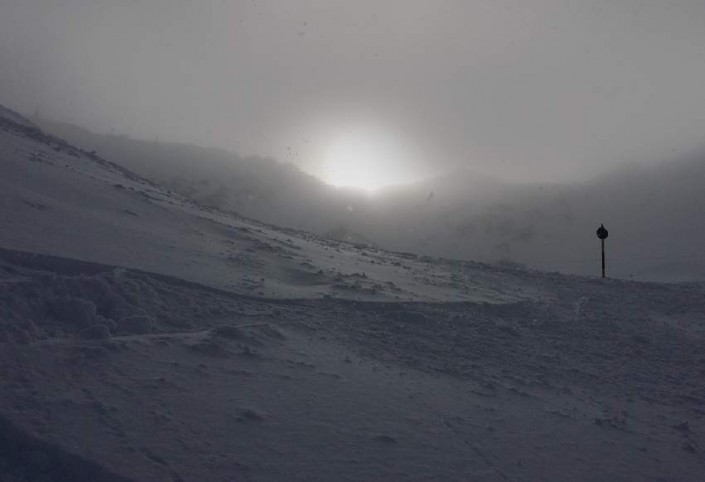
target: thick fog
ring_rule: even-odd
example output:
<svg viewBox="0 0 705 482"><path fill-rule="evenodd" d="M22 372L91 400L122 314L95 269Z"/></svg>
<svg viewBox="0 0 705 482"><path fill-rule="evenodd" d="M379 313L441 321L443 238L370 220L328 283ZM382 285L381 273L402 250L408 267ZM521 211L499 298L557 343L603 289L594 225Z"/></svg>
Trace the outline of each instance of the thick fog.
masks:
<svg viewBox="0 0 705 482"><path fill-rule="evenodd" d="M660 1L417 1L250 0L228 1L0 0L0 103L40 118L71 122L99 132L123 134L142 139L186 142L291 162L329 182L347 172L327 173L332 150L373 151L370 160L385 176L381 184L411 181L463 167L511 181L586 179L621 161L652 162L672 159L700 150L705 122L705 11L700 0Z"/></svg>
<svg viewBox="0 0 705 482"><path fill-rule="evenodd" d="M705 0L0 0L0 482L304 481L534 481L705 481Z"/></svg>

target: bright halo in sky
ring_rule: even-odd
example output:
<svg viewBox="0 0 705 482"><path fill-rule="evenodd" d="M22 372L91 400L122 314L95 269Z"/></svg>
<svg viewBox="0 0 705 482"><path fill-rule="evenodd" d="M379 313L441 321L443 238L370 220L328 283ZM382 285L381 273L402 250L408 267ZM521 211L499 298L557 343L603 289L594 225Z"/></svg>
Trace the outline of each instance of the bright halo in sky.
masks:
<svg viewBox="0 0 705 482"><path fill-rule="evenodd" d="M339 187L349 187L372 191L386 186L411 182L416 179L409 168L408 157L400 145L380 134L365 132L357 132L340 136L332 141L325 152L322 178L326 183Z"/></svg>

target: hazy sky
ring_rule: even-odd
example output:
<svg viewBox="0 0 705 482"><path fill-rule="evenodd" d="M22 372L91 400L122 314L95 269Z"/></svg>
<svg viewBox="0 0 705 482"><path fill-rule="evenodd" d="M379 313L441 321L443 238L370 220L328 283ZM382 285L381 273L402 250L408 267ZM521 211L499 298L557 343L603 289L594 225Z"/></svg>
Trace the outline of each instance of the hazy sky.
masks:
<svg viewBox="0 0 705 482"><path fill-rule="evenodd" d="M333 182L377 172L381 183L406 181L461 166L515 180L559 180L590 175L619 161L659 161L704 147L705 133L705 3L701 0L423 0L0 0L0 103L31 114L38 106L43 117L74 122L99 131L225 147L242 153L266 155L294 163ZM345 169L340 163L360 163Z"/></svg>

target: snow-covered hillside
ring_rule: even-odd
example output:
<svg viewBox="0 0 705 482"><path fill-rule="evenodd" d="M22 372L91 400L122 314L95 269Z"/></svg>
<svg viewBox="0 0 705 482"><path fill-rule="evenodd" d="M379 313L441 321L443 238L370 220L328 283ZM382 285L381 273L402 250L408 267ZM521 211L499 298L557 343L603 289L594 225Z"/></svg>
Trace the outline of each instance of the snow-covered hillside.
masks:
<svg viewBox="0 0 705 482"><path fill-rule="evenodd" d="M0 241L4 247L141 269L182 278L237 293L280 298L335 297L358 299L495 301L541 296L537 290L501 290L497 287L519 282L512 276L499 276L496 272L476 263L446 263L410 254L393 254L317 237L304 232L277 228L201 206L139 177L93 154L84 152L40 131L4 121L0 149L4 177L0 178L2 207Z"/></svg>
<svg viewBox="0 0 705 482"><path fill-rule="evenodd" d="M184 144L139 140L117 135L100 135L70 124L46 121L47 129L68 140L95 151L129 169L204 205L237 212L243 215L278 225L319 233L323 233L339 227L349 215L347 207L364 198L358 193L345 193L327 185L290 164L284 164L271 159L243 156L219 149L207 148Z"/></svg>
<svg viewBox="0 0 705 482"><path fill-rule="evenodd" d="M653 166L623 166L596 179L570 184L509 184L464 170L413 185L384 190L373 196L332 188L292 167L269 160L246 159L223 151L131 139L112 135L98 135L69 124L46 123L49 128L95 150L121 165L203 203L265 221L322 234L346 230L383 248L434 256L490 262L507 261L545 270L590 275L599 273L599 245L593 233L602 221L613 233L608 241L609 271L614 278L659 281L705 280L705 256L692 247L705 241L705 227L696 221L705 207L705 192L700 184L705 177L705 154L697 152L675 161Z"/></svg>
<svg viewBox="0 0 705 482"><path fill-rule="evenodd" d="M416 256L323 239L308 233L274 227L198 205L109 162L0 112L0 403L0 480L182 481L289 480L627 481L654 480L700 481L705 473L705 355L705 286L696 283L664 285L578 277Z"/></svg>

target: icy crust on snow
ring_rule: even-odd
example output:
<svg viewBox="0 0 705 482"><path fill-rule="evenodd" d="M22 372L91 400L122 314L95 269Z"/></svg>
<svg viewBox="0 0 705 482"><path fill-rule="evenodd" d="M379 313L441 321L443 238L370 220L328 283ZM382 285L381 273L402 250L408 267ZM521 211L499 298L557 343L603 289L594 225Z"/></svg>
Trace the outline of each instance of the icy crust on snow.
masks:
<svg viewBox="0 0 705 482"><path fill-rule="evenodd" d="M657 285L572 279L534 274L554 296L553 302L481 303L411 303L257 299L144 272L4 250L0 254L0 391L0 411L19 429L130 480L374 480L700 480L705 467L702 456L705 404L705 323L702 318L705 296L703 285Z"/></svg>

